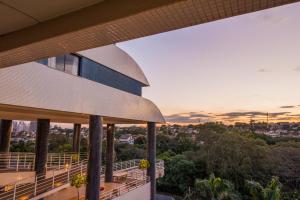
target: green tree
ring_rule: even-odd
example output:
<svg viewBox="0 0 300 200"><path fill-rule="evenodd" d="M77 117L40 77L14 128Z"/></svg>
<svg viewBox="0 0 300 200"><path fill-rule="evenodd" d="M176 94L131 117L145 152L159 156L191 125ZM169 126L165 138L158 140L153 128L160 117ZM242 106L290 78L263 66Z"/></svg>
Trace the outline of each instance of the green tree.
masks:
<svg viewBox="0 0 300 200"><path fill-rule="evenodd" d="M10 152L34 152L35 144L34 142L25 142L21 141L19 142L12 142L11 146L10 147Z"/></svg>
<svg viewBox="0 0 300 200"><path fill-rule="evenodd" d="M261 184L255 181L246 181L246 189L252 200L280 200L281 194L281 188L282 186L280 182L279 181L278 177L273 177L264 189L261 185Z"/></svg>
<svg viewBox="0 0 300 200"><path fill-rule="evenodd" d="M183 155L177 155L173 157L170 160L165 162L165 173L164 177L160 178L158 181L159 188L167 192L169 192L183 195L188 189L188 188L193 186L194 185L195 173L195 166L193 162L185 159Z"/></svg>
<svg viewBox="0 0 300 200"><path fill-rule="evenodd" d="M146 157L146 149L138 148L137 146L129 144L116 143L115 148L116 152L117 160L122 161L136 159L141 159Z"/></svg>
<svg viewBox="0 0 300 200"><path fill-rule="evenodd" d="M247 180L245 183L245 187L246 191L251 198L253 200L262 200L264 199L263 190L264 189L259 182L258 182L251 180L252 181Z"/></svg>
<svg viewBox="0 0 300 200"><path fill-rule="evenodd" d="M165 161L170 161L172 158L173 157L176 155L173 151L169 150L167 151L166 151L163 153L157 156L157 158Z"/></svg>
<svg viewBox="0 0 300 200"><path fill-rule="evenodd" d="M210 179L205 179L199 180L201 179L196 179L195 184L196 196L200 198L198 199L220 200L233 200L240 199L239 195L238 194L235 190L234 186L230 181L222 179L219 177L215 177L212 173L209 178Z"/></svg>
<svg viewBox="0 0 300 200"><path fill-rule="evenodd" d="M156 138L157 154L160 154L169 150L175 151L174 150L174 149L176 150L175 144L175 140L169 136L164 134L158 134Z"/></svg>
<svg viewBox="0 0 300 200"><path fill-rule="evenodd" d="M281 187L282 187L280 182L279 181L278 177L273 177L269 183L268 183L267 187L263 190L264 198L266 200L280 200L281 192Z"/></svg>
<svg viewBox="0 0 300 200"><path fill-rule="evenodd" d="M78 174L74 176L73 176L71 180L71 186L75 187L77 190L77 199L79 200L80 196L79 190L82 186L86 184L86 176L80 175L82 174Z"/></svg>
<svg viewBox="0 0 300 200"><path fill-rule="evenodd" d="M179 154L183 153L183 152L192 150L196 148L195 144L191 137L188 134L184 133L180 133L176 136L175 140L176 148L174 151Z"/></svg>

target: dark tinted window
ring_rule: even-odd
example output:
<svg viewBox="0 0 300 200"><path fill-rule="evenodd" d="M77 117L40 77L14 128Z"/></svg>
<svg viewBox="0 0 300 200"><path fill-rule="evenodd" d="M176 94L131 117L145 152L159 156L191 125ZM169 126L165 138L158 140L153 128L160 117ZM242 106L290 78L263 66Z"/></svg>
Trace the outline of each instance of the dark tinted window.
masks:
<svg viewBox="0 0 300 200"><path fill-rule="evenodd" d="M69 55L65 55L65 72L70 74L77 75L78 75L79 62L79 58L76 56L68 54Z"/></svg>
<svg viewBox="0 0 300 200"><path fill-rule="evenodd" d="M142 88L143 84L129 77L111 69L105 66L95 62L86 58L82 57L81 60L81 69L80 76L114 88L128 92L137 95L141 96Z"/></svg>
<svg viewBox="0 0 300 200"><path fill-rule="evenodd" d="M37 62L44 65L48 65L48 58L46 59L42 59L35 62Z"/></svg>
<svg viewBox="0 0 300 200"><path fill-rule="evenodd" d="M57 56L56 59L56 63L55 68L61 71L64 71L64 55L60 56Z"/></svg>

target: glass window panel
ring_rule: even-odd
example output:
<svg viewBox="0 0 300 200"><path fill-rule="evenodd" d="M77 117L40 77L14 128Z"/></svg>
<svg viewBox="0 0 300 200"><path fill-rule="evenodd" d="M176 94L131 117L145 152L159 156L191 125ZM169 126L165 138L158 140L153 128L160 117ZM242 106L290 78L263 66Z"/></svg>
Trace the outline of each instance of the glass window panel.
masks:
<svg viewBox="0 0 300 200"><path fill-rule="evenodd" d="M64 71L65 67L64 66L65 61L64 63L65 57L64 55L60 55L62 56L57 56L56 59L56 69L61 70L59 71Z"/></svg>
<svg viewBox="0 0 300 200"><path fill-rule="evenodd" d="M48 59L48 66L52 68L56 68L56 57L52 57Z"/></svg>
<svg viewBox="0 0 300 200"><path fill-rule="evenodd" d="M76 56L68 54L69 55L65 55L65 72L73 75L78 75L79 58Z"/></svg>
<svg viewBox="0 0 300 200"><path fill-rule="evenodd" d="M48 65L48 58L44 59L42 59L35 62L37 62L41 64L49 66Z"/></svg>

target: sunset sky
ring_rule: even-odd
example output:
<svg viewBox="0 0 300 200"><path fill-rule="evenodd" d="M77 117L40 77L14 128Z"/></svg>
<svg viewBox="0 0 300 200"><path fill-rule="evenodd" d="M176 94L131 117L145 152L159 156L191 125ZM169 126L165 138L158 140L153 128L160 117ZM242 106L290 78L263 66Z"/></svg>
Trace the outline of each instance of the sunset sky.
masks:
<svg viewBox="0 0 300 200"><path fill-rule="evenodd" d="M236 121L247 121L251 118L258 120L266 120L266 112L270 113L270 120L278 121L300 121L300 3L297 3L281 7L191 27L117 44L132 56L142 68L147 76L151 86L143 89L143 95L158 105L168 121L175 122L200 122L220 120L229 123Z"/></svg>

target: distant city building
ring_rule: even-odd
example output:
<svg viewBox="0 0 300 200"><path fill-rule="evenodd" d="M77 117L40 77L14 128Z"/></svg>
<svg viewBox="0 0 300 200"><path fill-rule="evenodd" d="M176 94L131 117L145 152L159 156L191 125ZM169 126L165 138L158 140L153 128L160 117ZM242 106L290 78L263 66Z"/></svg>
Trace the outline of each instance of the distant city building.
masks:
<svg viewBox="0 0 300 200"><path fill-rule="evenodd" d="M29 127L24 121L13 121L13 132L17 132L16 133L23 131L28 131Z"/></svg>
<svg viewBox="0 0 300 200"><path fill-rule="evenodd" d="M132 135L130 134L123 134L125 135L121 135L119 139L120 144L121 143L134 144L134 139Z"/></svg>
<svg viewBox="0 0 300 200"><path fill-rule="evenodd" d="M36 132L37 126L37 121L31 121L29 125L29 131L32 132Z"/></svg>

